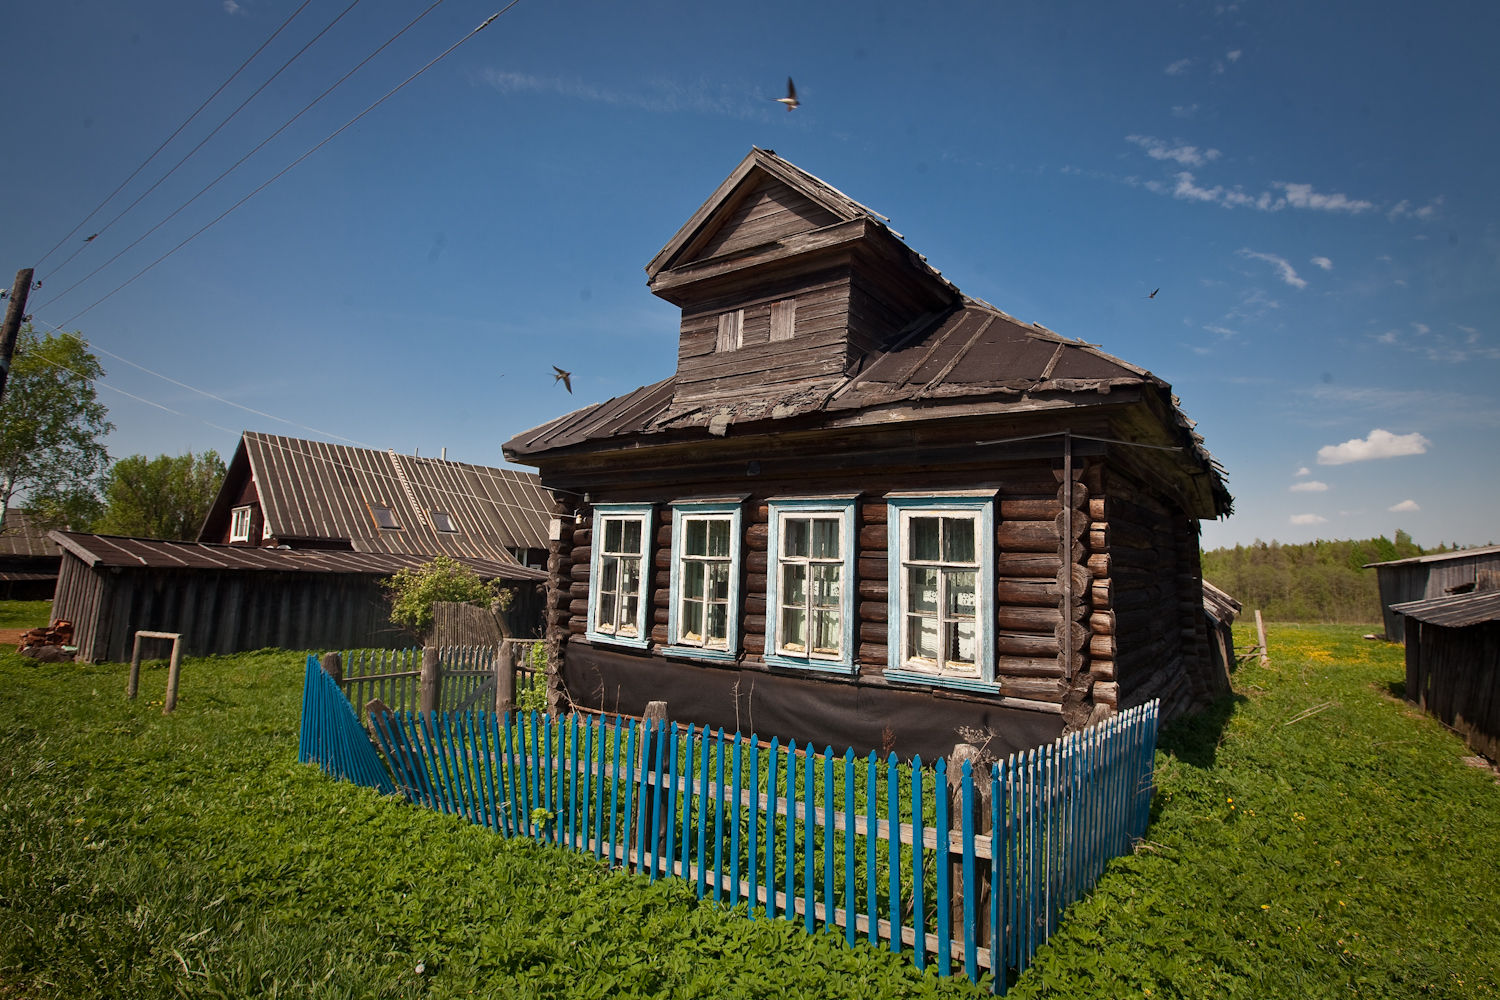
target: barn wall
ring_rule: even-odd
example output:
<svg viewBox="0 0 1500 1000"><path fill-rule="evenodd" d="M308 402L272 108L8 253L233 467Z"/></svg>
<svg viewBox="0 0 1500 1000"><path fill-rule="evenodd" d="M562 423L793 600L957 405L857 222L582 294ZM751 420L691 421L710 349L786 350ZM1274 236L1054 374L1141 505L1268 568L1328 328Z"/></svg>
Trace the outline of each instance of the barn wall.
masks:
<svg viewBox="0 0 1500 1000"><path fill-rule="evenodd" d="M1407 618L1406 667L1406 697L1462 735L1467 745L1493 761L1500 761L1500 622L1493 621L1462 627L1444 627Z"/></svg>
<svg viewBox="0 0 1500 1000"><path fill-rule="evenodd" d="M1472 556L1376 567L1382 614L1386 637L1391 641L1404 642L1406 618L1390 609L1390 605L1431 598L1447 596L1452 588L1476 582L1479 572L1500 572L1500 553L1488 552Z"/></svg>

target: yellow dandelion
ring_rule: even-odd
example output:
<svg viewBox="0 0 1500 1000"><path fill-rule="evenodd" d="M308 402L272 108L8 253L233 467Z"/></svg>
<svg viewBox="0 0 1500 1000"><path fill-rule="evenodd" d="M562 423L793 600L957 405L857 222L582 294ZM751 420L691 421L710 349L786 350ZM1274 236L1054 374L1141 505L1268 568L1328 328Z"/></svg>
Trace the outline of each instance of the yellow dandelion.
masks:
<svg viewBox="0 0 1500 1000"><path fill-rule="evenodd" d="M1262 904L1261 907L1262 910L1269 910L1269 904Z"/></svg>

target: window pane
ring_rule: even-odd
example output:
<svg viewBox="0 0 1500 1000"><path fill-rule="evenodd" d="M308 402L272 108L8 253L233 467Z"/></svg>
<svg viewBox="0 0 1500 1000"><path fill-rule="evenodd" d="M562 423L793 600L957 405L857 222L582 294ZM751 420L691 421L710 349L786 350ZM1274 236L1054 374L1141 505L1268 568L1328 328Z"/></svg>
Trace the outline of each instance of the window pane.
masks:
<svg viewBox="0 0 1500 1000"><path fill-rule="evenodd" d="M782 565L782 593L780 599L783 603L800 607L806 604L806 578L807 568L805 564L790 563Z"/></svg>
<svg viewBox="0 0 1500 1000"><path fill-rule="evenodd" d="M813 585L812 604L817 607L833 607L839 604L841 593L841 577L843 568L841 564L821 564L813 568Z"/></svg>
<svg viewBox="0 0 1500 1000"><path fill-rule="evenodd" d="M703 606L701 601L688 599L683 601L682 610L681 639L685 641L702 642Z"/></svg>
<svg viewBox="0 0 1500 1000"><path fill-rule="evenodd" d="M782 550L783 555L789 557L807 557L809 550L809 521L805 518L787 518L782 520L783 539Z"/></svg>
<svg viewBox="0 0 1500 1000"><path fill-rule="evenodd" d="M839 655L842 635L839 611L821 610L813 612L813 652L825 655Z"/></svg>
<svg viewBox="0 0 1500 1000"><path fill-rule="evenodd" d="M710 556L727 558L730 554L730 522L726 519L718 519L707 522L708 532L708 552Z"/></svg>
<svg viewBox="0 0 1500 1000"><path fill-rule="evenodd" d="M632 519L623 522L623 539L618 542L620 552L628 554L639 555L642 551L641 543L642 521Z"/></svg>
<svg viewBox="0 0 1500 1000"><path fill-rule="evenodd" d="M608 553L616 553L620 552L622 521L615 518L605 518L603 522L604 543L602 551Z"/></svg>
<svg viewBox="0 0 1500 1000"><path fill-rule="evenodd" d="M910 567L908 571L908 589L907 598L909 611L925 613L936 613L938 606L937 570L923 567Z"/></svg>
<svg viewBox="0 0 1500 1000"><path fill-rule="evenodd" d="M708 565L708 591L706 595L710 600L721 601L727 601L729 589L729 565L725 563L716 563Z"/></svg>
<svg viewBox="0 0 1500 1000"><path fill-rule="evenodd" d="M943 546L944 552L943 561L970 564L975 563L975 521L970 518L947 517L943 519Z"/></svg>
<svg viewBox="0 0 1500 1000"><path fill-rule="evenodd" d="M937 649L938 627L936 619L922 616L908 615L907 620L907 642L906 659L917 658L935 662L937 658Z"/></svg>
<svg viewBox="0 0 1500 1000"><path fill-rule="evenodd" d="M783 651L799 654L806 652L806 613L802 608L783 606L780 629L781 636L780 646Z"/></svg>
<svg viewBox="0 0 1500 1000"><path fill-rule="evenodd" d="M704 576L705 568L703 563L690 561L683 564L683 572L682 587L684 596L701 599L704 593Z"/></svg>
<svg viewBox="0 0 1500 1000"><path fill-rule="evenodd" d="M624 636L638 636L638 630L637 623L639 607L639 595L632 593L628 593L622 596L622 611L621 620L618 630L618 634Z"/></svg>
<svg viewBox="0 0 1500 1000"><path fill-rule="evenodd" d="M915 560L930 561L937 561L940 553L939 540L939 526L942 519L937 517L923 516L909 518L909 547L908 558Z"/></svg>
<svg viewBox="0 0 1500 1000"><path fill-rule="evenodd" d="M727 605L722 603L713 603L708 606L708 630L706 634L707 645L723 648L727 647Z"/></svg>
<svg viewBox="0 0 1500 1000"><path fill-rule="evenodd" d="M615 592L619 590L619 576L620 560L616 557L603 557L601 561L599 587L602 592Z"/></svg>
<svg viewBox="0 0 1500 1000"><path fill-rule="evenodd" d="M595 626L602 631L613 631L615 619L615 595L611 593L601 592L598 599L598 612Z"/></svg>
<svg viewBox="0 0 1500 1000"><path fill-rule="evenodd" d="M812 521L812 554L813 558L834 559L840 556L839 535L840 521L830 518L823 518Z"/></svg>
<svg viewBox="0 0 1500 1000"><path fill-rule="evenodd" d="M947 627L947 666L972 669L976 664L975 622L950 622Z"/></svg>
<svg viewBox="0 0 1500 1000"><path fill-rule="evenodd" d="M630 594L637 594L641 591L640 562L639 558L627 558L620 560L621 591Z"/></svg>
<svg viewBox="0 0 1500 1000"><path fill-rule="evenodd" d="M684 519L684 527L685 535L683 551L689 555L707 555L707 524L704 520L697 518Z"/></svg>
<svg viewBox="0 0 1500 1000"><path fill-rule="evenodd" d="M970 571L949 571L945 574L947 579L946 595L947 599L946 616L950 618L974 618L976 610L976 595L975 590L976 574Z"/></svg>

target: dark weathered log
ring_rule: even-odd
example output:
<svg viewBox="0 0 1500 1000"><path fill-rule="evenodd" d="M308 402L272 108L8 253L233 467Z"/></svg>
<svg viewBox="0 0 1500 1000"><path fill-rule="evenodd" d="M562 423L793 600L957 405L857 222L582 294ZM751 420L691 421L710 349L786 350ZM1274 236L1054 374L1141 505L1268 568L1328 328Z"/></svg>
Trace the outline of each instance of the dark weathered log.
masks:
<svg viewBox="0 0 1500 1000"><path fill-rule="evenodd" d="M757 549L763 551L767 549L769 537L769 525L765 523L752 523L745 528L745 538L746 546L753 550Z"/></svg>
<svg viewBox="0 0 1500 1000"><path fill-rule="evenodd" d="M861 601L878 601L883 603L887 600L889 588L886 576L881 576L877 578L861 577L858 582L857 595Z"/></svg>
<svg viewBox="0 0 1500 1000"><path fill-rule="evenodd" d="M1105 578L1111 575L1111 554L1107 552L1098 552L1088 555L1087 565L1092 575L1096 578Z"/></svg>
<svg viewBox="0 0 1500 1000"><path fill-rule="evenodd" d="M1064 568L1060 567L1057 572L1055 580L1060 592L1069 587L1069 574L1071 577L1071 592L1076 599L1081 599L1093 583L1092 575L1087 567L1078 563L1074 563Z"/></svg>
<svg viewBox="0 0 1500 1000"><path fill-rule="evenodd" d="M874 500L866 500L858 504L859 510L859 517L862 524L885 524L887 520L887 506L885 502Z"/></svg>
<svg viewBox="0 0 1500 1000"><path fill-rule="evenodd" d="M566 575L573 581L588 581L590 573L590 567L588 563L573 563L569 568Z"/></svg>
<svg viewBox="0 0 1500 1000"><path fill-rule="evenodd" d="M1098 704L1103 704L1113 708L1118 708L1119 702L1119 685L1111 681L1100 681L1095 683L1092 692L1093 699Z"/></svg>
<svg viewBox="0 0 1500 1000"><path fill-rule="evenodd" d="M1058 549L1059 539L1058 526L1052 521L1003 521L997 528L997 544L1002 551L1045 552L1055 553Z"/></svg>
<svg viewBox="0 0 1500 1000"><path fill-rule="evenodd" d="M571 615L581 618L586 619L588 611L588 600L586 598L572 600L568 606L568 610Z"/></svg>
<svg viewBox="0 0 1500 1000"><path fill-rule="evenodd" d="M996 556L996 574L1001 577L1018 577L1055 578L1061 564L1055 546L1052 551L1041 553L1000 551Z"/></svg>
<svg viewBox="0 0 1500 1000"><path fill-rule="evenodd" d="M1072 534L1073 539L1081 539L1088 530L1091 522L1077 511L1064 511L1058 513L1053 522L1056 534L1060 538L1069 530Z"/></svg>
<svg viewBox="0 0 1500 1000"><path fill-rule="evenodd" d="M1050 499L1001 499L999 515L1002 521L1052 521L1060 511L1061 505L1059 501Z"/></svg>
<svg viewBox="0 0 1500 1000"><path fill-rule="evenodd" d="M1007 604L1025 606L1056 607L1062 593L1055 580L1025 580L1003 579L996 582L995 595L997 605Z"/></svg>
<svg viewBox="0 0 1500 1000"><path fill-rule="evenodd" d="M1090 636L1088 629L1084 624L1075 621L1068 623L1059 622L1053 632L1054 638L1060 647L1069 642L1075 650L1081 650L1088 644Z"/></svg>
<svg viewBox="0 0 1500 1000"><path fill-rule="evenodd" d="M887 651L885 643L881 642L862 642L858 648L858 657L862 665L876 669L883 668L887 663Z"/></svg>
<svg viewBox="0 0 1500 1000"><path fill-rule="evenodd" d="M997 628L1016 631L1046 632L1055 630L1062 623L1062 616L1056 607L1026 607L1010 605L1000 605L996 612Z"/></svg>
<svg viewBox="0 0 1500 1000"><path fill-rule="evenodd" d="M860 528L858 535L858 545L860 550L865 551L873 550L886 551L888 542L888 529L884 522L877 524L871 524Z"/></svg>
<svg viewBox="0 0 1500 1000"><path fill-rule="evenodd" d="M1108 509L1105 497L1095 496L1090 498L1088 505L1088 513L1093 521L1103 522L1108 520Z"/></svg>
<svg viewBox="0 0 1500 1000"><path fill-rule="evenodd" d="M1038 677L1006 677L1000 686L1002 695L1056 703L1061 703L1065 688L1061 678Z"/></svg>
<svg viewBox="0 0 1500 1000"><path fill-rule="evenodd" d="M744 564L747 572L753 573L766 574L768 570L768 553L764 551L752 551L744 554Z"/></svg>
<svg viewBox="0 0 1500 1000"><path fill-rule="evenodd" d="M1097 635L1113 635L1115 628L1115 613L1108 611L1100 611L1096 610L1091 612L1088 620L1091 631Z"/></svg>
<svg viewBox="0 0 1500 1000"><path fill-rule="evenodd" d="M1099 680L1111 681L1115 679L1115 665L1112 660L1104 658L1092 658L1089 667L1090 672ZM1096 693L1098 689L1097 682L1095 688Z"/></svg>
<svg viewBox="0 0 1500 1000"><path fill-rule="evenodd" d="M997 654L1031 657L1057 655L1060 651L1060 646L1055 636L1022 633L1000 632L995 636L995 647Z"/></svg>
<svg viewBox="0 0 1500 1000"><path fill-rule="evenodd" d="M1112 661L1116 653L1115 637L1108 635L1101 635L1095 634L1090 637L1088 644L1088 651L1091 657L1097 660Z"/></svg>
<svg viewBox="0 0 1500 1000"><path fill-rule="evenodd" d="M995 668L998 677L1046 677L1061 678L1063 674L1063 666L1058 657L1037 657L997 656Z"/></svg>
<svg viewBox="0 0 1500 1000"><path fill-rule="evenodd" d="M861 601L857 608L859 619L865 621L884 623L887 621L889 611L887 602L875 601Z"/></svg>

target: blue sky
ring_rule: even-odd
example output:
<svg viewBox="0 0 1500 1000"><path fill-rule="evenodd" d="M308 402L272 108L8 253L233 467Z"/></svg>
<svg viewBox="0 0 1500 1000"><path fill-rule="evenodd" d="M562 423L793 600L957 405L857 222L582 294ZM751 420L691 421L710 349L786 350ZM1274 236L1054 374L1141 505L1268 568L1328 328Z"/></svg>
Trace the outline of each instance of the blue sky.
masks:
<svg viewBox="0 0 1500 1000"><path fill-rule="evenodd" d="M227 458L243 428L496 464L513 433L668 375L676 364L676 310L648 293L642 268L753 145L771 149L877 211L965 292L1149 369L1170 382L1229 476L1237 514L1204 527L1204 546L1411 533L1422 545L1500 541L1494 522L1500 418L1500 207L1493 163L1500 159L1500 8L1483 3L755 4L522 1L392 97L162 262L136 276L466 34L503 4L447 0L197 200L163 220L425 9L427 3L361 0L210 139L210 130L350 3L315 0L109 204L42 260L299 6L299 0L59 0L17 8L7 22L10 108L22 125L1 158L0 267L41 266L30 306L38 327L81 330L101 354L114 457L216 449ZM774 102L790 73L804 105L791 114ZM571 397L550 377L553 362L574 371ZM202 147L149 193L142 193L201 141Z"/></svg>

